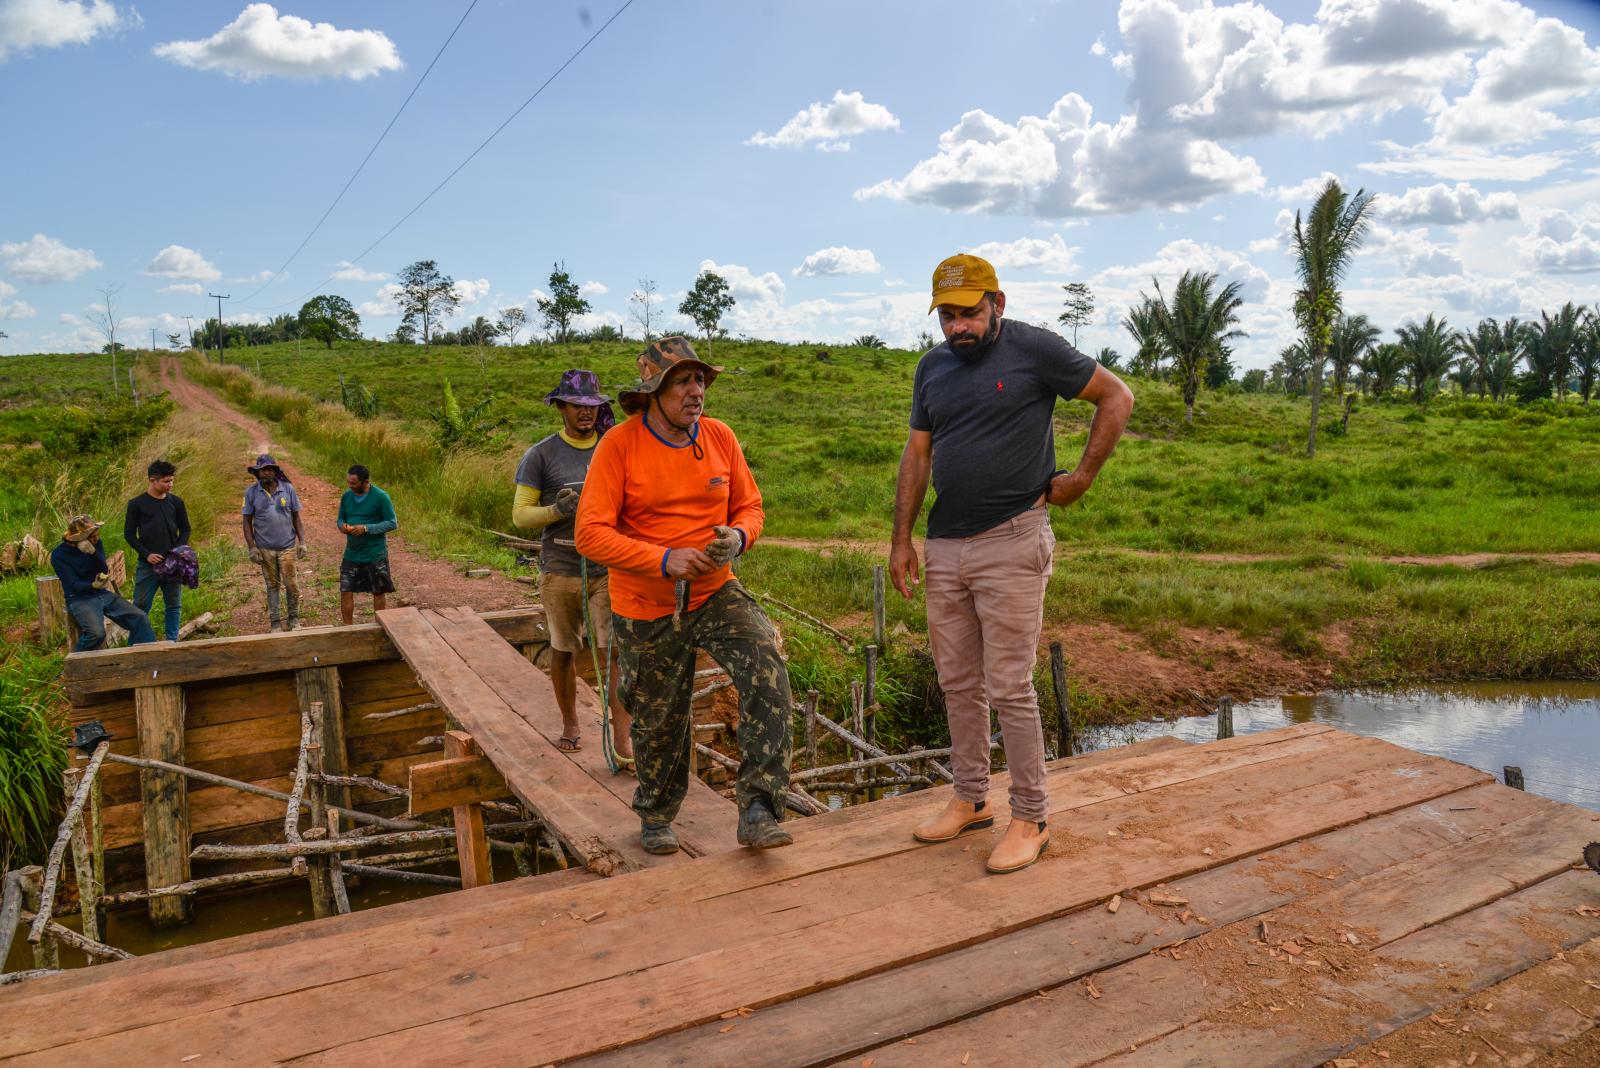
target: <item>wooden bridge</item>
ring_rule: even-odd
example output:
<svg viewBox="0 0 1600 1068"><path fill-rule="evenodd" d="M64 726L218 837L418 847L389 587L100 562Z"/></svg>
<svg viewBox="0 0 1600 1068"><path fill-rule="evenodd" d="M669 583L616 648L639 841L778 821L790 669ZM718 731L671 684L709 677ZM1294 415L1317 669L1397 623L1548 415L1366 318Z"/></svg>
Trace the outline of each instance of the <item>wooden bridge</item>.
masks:
<svg viewBox="0 0 1600 1068"><path fill-rule="evenodd" d="M1599 826L1595 814L1506 788L1474 769L1313 724L1194 746L1163 740L1056 762L1050 772L1052 847L1043 862L1013 876L986 876L982 862L1003 828L928 847L911 841L909 826L948 800L947 786L794 822L795 846L762 854L737 848L608 879L565 875L505 883L41 979L0 993L0 1061L8 1065L537 1065L578 1061L587 1065L1298 1065L1521 1064L1563 1048L1587 1064L1600 1003L1600 877L1572 866ZM426 649L455 685L464 679L444 650L473 665L471 626L441 615L384 622L408 659ZM506 679L460 697L501 724L518 711L514 685ZM478 724L489 750L540 768L546 761Z"/></svg>

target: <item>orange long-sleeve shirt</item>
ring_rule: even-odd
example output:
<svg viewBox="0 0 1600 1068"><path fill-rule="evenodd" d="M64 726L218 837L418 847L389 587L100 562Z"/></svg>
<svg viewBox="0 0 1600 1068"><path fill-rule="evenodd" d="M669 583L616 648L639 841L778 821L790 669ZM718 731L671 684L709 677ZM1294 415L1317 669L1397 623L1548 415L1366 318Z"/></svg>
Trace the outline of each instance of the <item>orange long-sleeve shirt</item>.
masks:
<svg viewBox="0 0 1600 1068"><path fill-rule="evenodd" d="M609 567L612 612L627 619L654 620L674 611L674 581L662 571L667 549L686 547L702 549L714 538L713 526L728 525L744 533L746 550L754 544L765 522L760 493L734 433L725 423L704 416L698 421L697 438L702 457L689 445L675 446L657 436L642 414L636 414L603 435L590 465L577 516L575 541L580 555ZM731 566L726 566L691 581L690 610L697 609L732 577Z"/></svg>

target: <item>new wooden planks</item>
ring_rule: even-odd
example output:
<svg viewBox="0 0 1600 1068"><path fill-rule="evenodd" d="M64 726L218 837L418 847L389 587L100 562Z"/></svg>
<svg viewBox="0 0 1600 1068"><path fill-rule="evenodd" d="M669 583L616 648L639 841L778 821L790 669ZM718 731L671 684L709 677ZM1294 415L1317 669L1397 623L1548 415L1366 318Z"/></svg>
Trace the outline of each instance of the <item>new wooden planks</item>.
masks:
<svg viewBox="0 0 1600 1068"><path fill-rule="evenodd" d="M1208 1017L1248 999L1228 981L1241 970L1212 970L1205 961L1251 959L1266 983L1279 979L1278 972L1304 971L1303 961L1321 959L1317 945L1295 935L1309 930L1326 945L1346 930L1358 931L1363 954L1402 944L1417 932L1564 872L1592 825L1590 813L1533 797L1531 809L1504 787L1492 785L1473 792L1475 806L1527 812L1513 822L1416 859L1392 865L1329 891L1308 883L1292 902L1264 915L1270 943L1295 938L1301 956L1270 956L1266 947L1250 948L1260 934L1259 920L1235 923L1201 935L1184 950L1182 960L1152 954L1093 975L1100 999L1088 999L1082 990L1058 988L1050 1001L1023 1001L919 1035L914 1050L891 1047L867 1051L887 1068L981 1050L986 1064L1033 1063L1048 1053L1060 1065L1092 1063L1135 1045L1151 1059L1153 1044L1200 1025ZM1267 1052L1260 1048L1237 1063L1268 1064ZM1366 995L1388 1004L1398 995L1380 989ZM1112 1011L1083 1015L1085 999ZM1262 1025L1272 1031L1276 1012L1261 1011ZM1322 1050L1305 1064L1320 1064L1337 1050ZM1286 989L1282 1010L1296 993ZM1239 1028L1218 1025L1231 1037ZM1213 1055L1226 1044L1212 1043ZM1192 1063L1211 1063L1203 1056Z"/></svg>
<svg viewBox="0 0 1600 1068"><path fill-rule="evenodd" d="M1404 861L1427 855L1524 817L1536 809L1536 799L1487 783L1242 860L1172 883L1169 889L1189 899L1191 916L1181 921L1179 909L1143 907L1130 898L1113 917L1102 904L946 955L922 961L761 1010L726 1034L721 1020L581 1062L598 1068L762 1064L768 1068L809 1065L835 1059L872 1057L884 1065L921 1063L922 1047L895 1048L900 1039L1016 1001L1145 954L1151 949L1289 904L1307 887L1332 889ZM1471 812L1445 815L1445 805L1468 806Z"/></svg>
<svg viewBox="0 0 1600 1068"><path fill-rule="evenodd" d="M93 694L160 684L176 684L251 674L265 674L308 667L329 666L398 658L399 653L379 625L366 624L347 627L307 628L295 631L100 650L68 656L63 668L63 682L73 701ZM508 641L522 643L546 639L542 607L484 613L482 618Z"/></svg>
<svg viewBox="0 0 1600 1068"><path fill-rule="evenodd" d="M594 781L526 724L447 643L415 607L378 612L379 622L437 702L469 732L506 778L509 786L588 867L602 875L654 866L665 866L685 859L679 854L656 858L644 853L638 842L638 819L631 809L598 787Z"/></svg>
<svg viewBox="0 0 1600 1068"><path fill-rule="evenodd" d="M764 854L733 853L677 868L586 887L581 900L562 894L517 901L515 909L477 910L472 922L442 933L429 926L386 932L386 942L377 945L358 938L346 946L322 945L315 974L251 954L160 974L135 984L139 995L117 996L114 984L101 990L102 1002L118 1005L118 1015L75 1016L62 1032L61 1015L46 1005L59 1043L167 1020L181 1020L177 1034L192 1045L215 1025L221 1042L239 1026L234 1004L305 986L311 1002L302 1008L300 997L278 997L289 1019L325 1010L334 999L332 983L369 974L373 954L385 955L387 982L408 957L435 962L427 973L484 975L484 966L459 967L460 953L450 955L450 945L493 947L564 938L577 929L591 947L596 936L616 941L623 952L563 959L558 946L550 957L519 957L536 972L530 990L552 981L571 982L573 965L603 966L600 976L630 965L629 943L645 949L667 940L656 952L683 955L669 943L680 938L691 953L704 946L685 913L663 924L659 910L681 900L708 900L709 931L728 938L734 927L714 922L729 896L748 890L757 900L806 875L816 875L823 895L831 873L848 864L918 850L908 861L925 863L942 850L978 869L982 854L965 854L966 841L930 849L910 841L907 821L897 818L880 827L848 825L825 831L793 847ZM1324 730L1298 727L1219 744L1209 753L1198 747L1155 753L1125 761L1188 792L1199 807L1212 812L1232 797L1269 805L1283 791L1284 777L1261 774L1248 789L1226 773L1291 763L1305 776L1324 776L1411 757L1390 746ZM1151 803L1151 796L1129 797L1092 768L1059 776L1053 801L1062 813L1109 801L1114 805L1101 821L1121 822ZM393 1000L356 990L353 1008L388 1014ZM568 916L603 914L603 922L590 930ZM337 1024L346 1033L356 1027L348 1010ZM471 986L446 988L457 997L475 992ZM251 1008L252 1017L274 1007L260 1001ZM155 1029L146 1029L143 1042L157 1041ZM215 1023L198 1015L215 1007ZM639 923L615 927L633 914ZM91 1057L100 1043L82 1046Z"/></svg>
<svg viewBox="0 0 1600 1068"><path fill-rule="evenodd" d="M562 731L560 713L547 678L523 656L483 624L469 609L448 609L424 614L437 631L511 709L553 746ZM700 856L737 848L737 812L734 806L695 776L690 777L688 792L673 824L687 853ZM630 808L636 779L612 774L606 763L598 736L580 752L562 755L583 769L590 778ZM598 695L587 686L579 686L577 706L597 726L599 715ZM637 836L637 818L627 833Z"/></svg>
<svg viewBox="0 0 1600 1068"><path fill-rule="evenodd" d="M403 1049L428 1048L444 1059L472 1055L493 1059L518 1055L554 1061L621 1045L711 1019L730 1008L776 1003L905 962L953 950L1061 915L1103 898L1116 888L1164 880L1485 780L1480 772L1435 760L1384 763L1376 742L1368 771L1334 770L1332 760L1308 761L1302 769L1302 789L1269 783L1285 802L1244 829L1214 857L1176 858L1154 841L1143 842L1102 864L1045 864L1014 876L1006 894L995 894L992 878L979 875L971 883L898 901L754 942L730 946L537 997L524 997L534 976L522 974L527 954L504 959L499 982L450 990L482 1002L510 997L520 999L306 1057L306 1063L353 1065ZM1139 798L1124 800L1118 819L1126 821ZM449 1005L434 1001L425 1010L440 1016ZM1266 781L1272 779L1258 768L1249 774Z"/></svg>

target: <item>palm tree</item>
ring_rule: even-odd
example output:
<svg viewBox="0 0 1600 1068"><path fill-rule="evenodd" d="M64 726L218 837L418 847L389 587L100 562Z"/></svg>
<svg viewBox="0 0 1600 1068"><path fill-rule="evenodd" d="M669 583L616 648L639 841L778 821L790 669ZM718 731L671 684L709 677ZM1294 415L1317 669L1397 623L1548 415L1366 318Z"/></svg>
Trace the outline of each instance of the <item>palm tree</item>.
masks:
<svg viewBox="0 0 1600 1068"><path fill-rule="evenodd" d="M1541 309L1541 322L1528 324L1526 339L1526 355L1530 368L1545 388L1554 390L1558 399L1564 399L1573 368L1573 361L1581 342L1583 309L1569 301L1553 316Z"/></svg>
<svg viewBox="0 0 1600 1068"><path fill-rule="evenodd" d="M1485 380L1491 396L1496 402L1503 400L1515 379L1518 353L1502 349L1493 356L1485 372Z"/></svg>
<svg viewBox="0 0 1600 1068"><path fill-rule="evenodd" d="M1370 225L1366 216L1374 197L1361 188L1353 196L1345 193L1337 181L1330 178L1315 201L1304 224L1298 211L1295 219L1294 238L1296 266L1301 285L1295 296L1294 313L1305 337L1311 362L1311 410L1307 444L1307 457L1315 457L1322 371L1342 305L1341 283Z"/></svg>
<svg viewBox="0 0 1600 1068"><path fill-rule="evenodd" d="M1401 346L1393 343L1385 343L1376 346L1365 354L1361 362L1362 369L1368 378L1372 396L1376 399L1391 390L1405 367L1405 354Z"/></svg>
<svg viewBox="0 0 1600 1068"><path fill-rule="evenodd" d="M1381 333L1365 315L1346 316L1342 314L1334 325L1328 354L1333 373L1336 396L1342 395L1352 367L1356 365L1363 354L1378 342Z"/></svg>
<svg viewBox="0 0 1600 1068"><path fill-rule="evenodd" d="M1404 366L1412 387L1414 399L1420 404L1425 398L1429 385L1447 372L1461 345L1461 335L1450 329L1446 320L1430 313L1422 324L1410 323L1398 328L1399 343L1404 355Z"/></svg>
<svg viewBox="0 0 1600 1068"><path fill-rule="evenodd" d="M1484 397L1488 384L1490 366L1502 348L1502 334L1498 323L1492 317L1481 320L1473 332L1463 335L1463 350L1462 363L1471 370L1470 383L1476 387L1480 400Z"/></svg>
<svg viewBox="0 0 1600 1068"><path fill-rule="evenodd" d="M1160 363L1164 356L1161 339L1155 325L1155 314L1152 301L1148 297L1130 310L1121 323L1130 334L1137 349L1130 364L1132 373L1145 377L1158 378L1160 371Z"/></svg>
<svg viewBox="0 0 1600 1068"><path fill-rule="evenodd" d="M1579 333L1579 342L1575 350L1574 365L1577 374L1579 387L1584 405L1588 405L1600 371L1600 312L1590 312L1585 317Z"/></svg>
<svg viewBox="0 0 1600 1068"><path fill-rule="evenodd" d="M1152 279L1157 293L1154 299L1140 293L1144 304L1153 316L1155 330L1161 341L1161 349L1173 358L1173 373L1180 384L1186 409L1186 423L1192 423L1194 405L1208 362L1222 351L1225 342L1246 335L1235 327L1243 300L1239 294L1241 282L1230 282L1219 291L1215 290L1217 275L1213 272L1186 271L1180 278L1169 303L1158 281Z"/></svg>
<svg viewBox="0 0 1600 1068"><path fill-rule="evenodd" d="M1280 350L1279 357L1269 369L1270 379L1274 385L1281 387L1287 396L1302 396L1307 391L1310 361L1304 342L1296 342Z"/></svg>

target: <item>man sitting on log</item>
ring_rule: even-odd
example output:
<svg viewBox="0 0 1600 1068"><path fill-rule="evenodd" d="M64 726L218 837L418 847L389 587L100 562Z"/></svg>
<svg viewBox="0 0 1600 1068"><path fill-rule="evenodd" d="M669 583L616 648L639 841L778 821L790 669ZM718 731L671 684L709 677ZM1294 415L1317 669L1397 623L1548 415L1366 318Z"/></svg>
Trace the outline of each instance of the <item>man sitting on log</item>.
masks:
<svg viewBox="0 0 1600 1068"><path fill-rule="evenodd" d="M758 537L765 519L760 494L735 434L725 423L702 416L705 392L721 369L700 361L686 338L670 336L652 344L638 359L639 381L618 398L630 418L606 434L597 445L577 513L576 548L584 557L608 566L622 702L630 713L638 780L632 808L642 817L642 845L650 853L670 854L680 847L671 823L687 793L692 739L692 700L697 646L728 671L739 693L738 842L758 849L784 846L793 840L779 823L787 794L792 708L790 685L771 622L732 574L730 563Z"/></svg>
<svg viewBox="0 0 1600 1068"><path fill-rule="evenodd" d="M156 640L147 614L118 593L98 532L102 524L82 514L72 517L60 543L51 553L51 565L61 584L67 610L76 622L80 632L74 653L102 648L106 640L105 622L108 618L128 631L128 645L151 643Z"/></svg>

